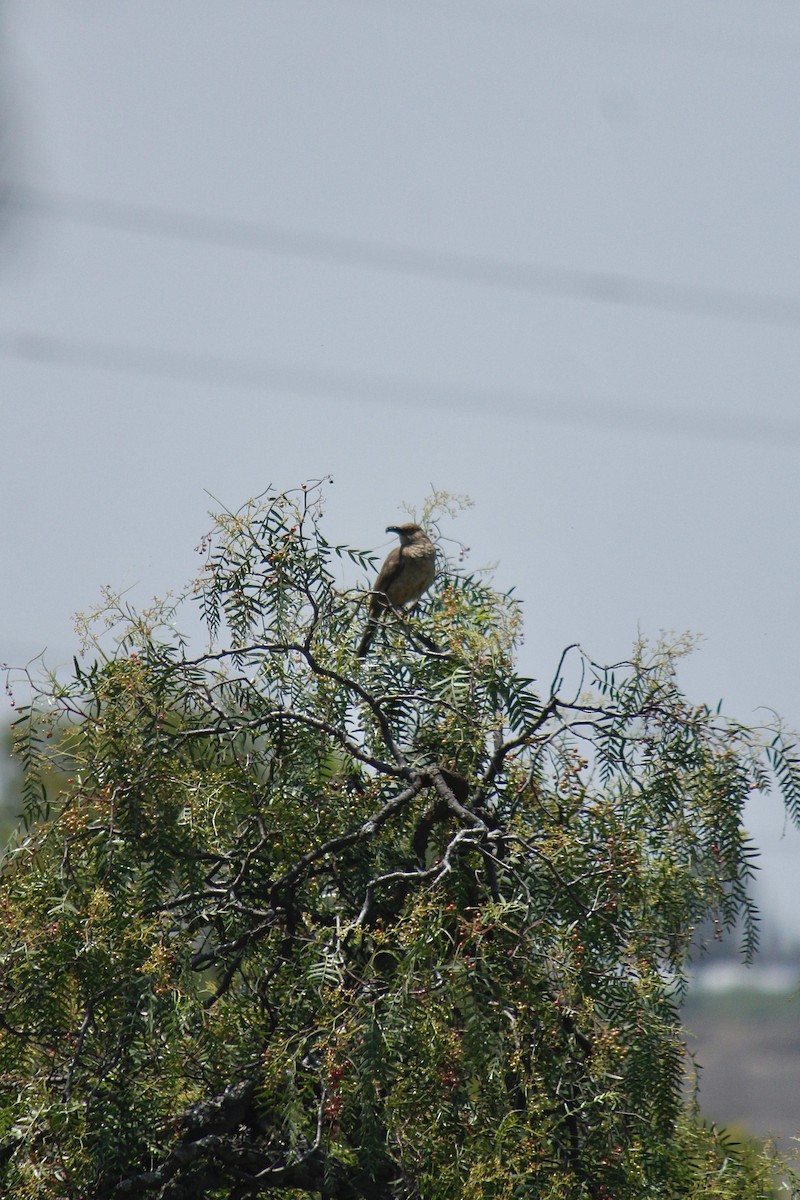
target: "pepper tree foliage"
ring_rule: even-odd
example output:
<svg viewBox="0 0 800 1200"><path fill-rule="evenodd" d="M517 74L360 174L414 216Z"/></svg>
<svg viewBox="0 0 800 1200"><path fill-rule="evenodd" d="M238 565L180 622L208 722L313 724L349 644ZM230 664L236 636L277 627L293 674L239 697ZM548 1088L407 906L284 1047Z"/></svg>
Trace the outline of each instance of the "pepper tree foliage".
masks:
<svg viewBox="0 0 800 1200"><path fill-rule="evenodd" d="M174 630L175 608L106 613L117 639L99 635L68 681L43 683L15 726L27 777L27 827L5 856L0 903L0 1176L4 1193L25 1200L322 1196L344 1200L502 1198L762 1197L773 1193L768 1156L734 1147L683 1096L679 1004L695 930L709 918L725 930L742 921L748 950L755 945L755 915L746 891L754 856L741 822L746 799L776 781L794 821L800 816L800 774L791 747L777 729L766 736L685 700L675 679L679 647L637 645L631 660L606 670L573 646L544 690L514 669L521 614L515 600L442 559L436 585L414 613L389 617L364 662L353 653L364 618L364 591L342 590L340 576L375 570L371 555L328 543L322 532L320 487L264 496L218 518L194 595L209 630L209 649L196 654Z"/></svg>

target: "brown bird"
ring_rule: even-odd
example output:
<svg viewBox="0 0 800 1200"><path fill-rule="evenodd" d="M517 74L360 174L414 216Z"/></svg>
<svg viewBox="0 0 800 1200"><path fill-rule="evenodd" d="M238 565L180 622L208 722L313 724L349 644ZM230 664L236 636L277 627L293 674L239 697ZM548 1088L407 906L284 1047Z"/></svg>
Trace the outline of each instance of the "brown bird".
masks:
<svg viewBox="0 0 800 1200"><path fill-rule="evenodd" d="M376 631L377 624L390 609L400 609L414 604L433 583L436 572L436 549L424 530L414 522L387 528L386 532L396 532L400 539L400 545L390 551L376 579L370 595L367 623L357 650L358 657L365 656Z"/></svg>

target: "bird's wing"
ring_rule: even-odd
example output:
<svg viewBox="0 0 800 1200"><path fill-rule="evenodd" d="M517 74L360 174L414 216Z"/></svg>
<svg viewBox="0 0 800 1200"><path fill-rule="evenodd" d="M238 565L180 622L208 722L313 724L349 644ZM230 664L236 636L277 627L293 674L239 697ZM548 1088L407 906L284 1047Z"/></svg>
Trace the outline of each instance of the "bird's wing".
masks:
<svg viewBox="0 0 800 1200"><path fill-rule="evenodd" d="M370 599L369 611L372 616L385 607L393 583L401 573L404 567L402 552L402 548L397 546L387 556L371 589L372 595Z"/></svg>

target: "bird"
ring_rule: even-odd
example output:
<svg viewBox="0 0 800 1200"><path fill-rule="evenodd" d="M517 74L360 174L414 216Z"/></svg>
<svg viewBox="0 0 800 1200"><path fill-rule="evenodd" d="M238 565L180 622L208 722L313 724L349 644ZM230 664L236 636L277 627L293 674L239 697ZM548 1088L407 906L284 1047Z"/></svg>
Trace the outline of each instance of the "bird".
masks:
<svg viewBox="0 0 800 1200"><path fill-rule="evenodd" d="M433 582L436 574L436 548L422 527L414 522L387 527L386 532L395 532L399 537L401 544L391 550L381 567L370 594L367 622L357 650L357 657L364 657L374 636L378 623L390 609L399 609L415 604Z"/></svg>

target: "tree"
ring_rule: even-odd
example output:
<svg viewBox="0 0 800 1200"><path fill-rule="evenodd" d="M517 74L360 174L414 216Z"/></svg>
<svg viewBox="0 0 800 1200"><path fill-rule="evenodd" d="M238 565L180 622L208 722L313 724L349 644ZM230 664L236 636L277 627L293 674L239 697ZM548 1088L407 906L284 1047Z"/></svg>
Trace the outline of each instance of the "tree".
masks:
<svg viewBox="0 0 800 1200"><path fill-rule="evenodd" d="M0 848L4 846L18 824L21 804L19 772L15 769L17 765L11 758L12 741L10 727L0 729L0 782Z"/></svg>
<svg viewBox="0 0 800 1200"><path fill-rule="evenodd" d="M264 497L219 517L193 590L209 632L209 649L197 654L174 629L180 607L158 606L143 614L115 605L69 680L43 682L15 725L26 772L27 828L4 859L0 905L0 1154L5 1194L40 1200L322 1196L333 1200L515 1198L763 1197L772 1193L769 1157L732 1146L682 1098L681 996L696 927L710 916L721 931L743 921L746 952L756 945L756 914L746 892L755 854L741 823L748 794L776 781L793 820L800 818L800 768L781 730L755 731L685 700L675 667L686 645L637 645L629 661L604 669L576 646L564 652L551 687L541 691L513 667L521 615L516 601L443 560L436 585L414 613L385 621L366 660L354 655L365 615L364 594L336 587L337 561L372 569L371 556L324 540L318 487ZM65 782L43 794L39 781L56 769Z"/></svg>

